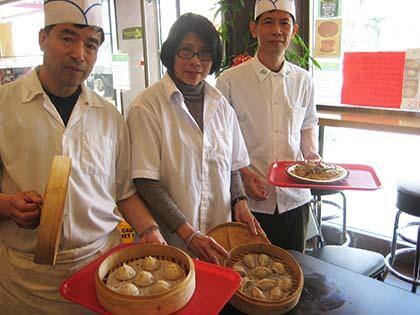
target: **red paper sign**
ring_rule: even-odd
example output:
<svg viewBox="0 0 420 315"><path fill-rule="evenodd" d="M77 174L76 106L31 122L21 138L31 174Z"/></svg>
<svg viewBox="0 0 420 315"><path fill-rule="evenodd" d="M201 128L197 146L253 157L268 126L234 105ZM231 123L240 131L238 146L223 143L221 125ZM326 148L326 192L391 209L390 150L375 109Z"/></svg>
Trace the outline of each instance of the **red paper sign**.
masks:
<svg viewBox="0 0 420 315"><path fill-rule="evenodd" d="M402 99L402 91L405 57L405 52L360 52L356 53L345 53L343 65L343 82L341 98L341 102L344 104L370 106L375 107L400 108Z"/></svg>

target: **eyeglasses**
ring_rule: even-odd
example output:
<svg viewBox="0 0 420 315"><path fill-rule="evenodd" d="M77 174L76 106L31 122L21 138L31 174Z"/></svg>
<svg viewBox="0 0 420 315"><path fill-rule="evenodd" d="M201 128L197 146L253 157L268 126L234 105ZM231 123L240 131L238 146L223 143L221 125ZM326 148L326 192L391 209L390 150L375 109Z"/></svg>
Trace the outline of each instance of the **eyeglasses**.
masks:
<svg viewBox="0 0 420 315"><path fill-rule="evenodd" d="M193 58L196 54L200 60L203 61L212 61L212 55L211 51L207 50L203 50L196 52L186 48L182 48L177 50L177 56L183 59L189 60Z"/></svg>

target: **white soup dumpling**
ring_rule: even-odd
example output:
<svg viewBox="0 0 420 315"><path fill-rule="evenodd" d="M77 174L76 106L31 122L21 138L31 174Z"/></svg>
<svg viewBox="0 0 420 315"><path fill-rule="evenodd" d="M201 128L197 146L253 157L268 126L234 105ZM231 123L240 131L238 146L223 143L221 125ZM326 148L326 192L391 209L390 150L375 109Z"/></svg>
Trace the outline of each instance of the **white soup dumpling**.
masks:
<svg viewBox="0 0 420 315"><path fill-rule="evenodd" d="M142 287L146 287L152 285L154 282L154 277L152 273L147 271L140 271L136 276L134 280L134 282L137 286Z"/></svg>
<svg viewBox="0 0 420 315"><path fill-rule="evenodd" d="M285 273L286 271L283 263L279 262L273 262L272 267L271 265L271 270L276 274L280 275Z"/></svg>
<svg viewBox="0 0 420 315"><path fill-rule="evenodd" d="M163 280L160 280L158 281L152 285L151 289L151 293L154 294L161 293L167 291L171 288L171 286L167 281Z"/></svg>
<svg viewBox="0 0 420 315"><path fill-rule="evenodd" d="M247 273L245 269L242 265L243 264L237 263L232 266L232 269L237 272L242 276L240 277L246 277L247 275Z"/></svg>
<svg viewBox="0 0 420 315"><path fill-rule="evenodd" d="M121 281L124 281L129 280L135 277L136 273L136 271L130 266L124 263L123 264L123 265L115 271L115 278Z"/></svg>
<svg viewBox="0 0 420 315"><path fill-rule="evenodd" d="M147 256L143 261L143 268L148 271L155 271L159 269L160 267L160 261L156 258L151 256Z"/></svg>
<svg viewBox="0 0 420 315"><path fill-rule="evenodd" d="M163 274L163 276L165 279L174 281L179 279L183 277L184 276L184 272L183 271L178 264L171 262L172 263L168 263L165 268Z"/></svg>
<svg viewBox="0 0 420 315"><path fill-rule="evenodd" d="M134 284L130 283L126 283L124 284L116 290L118 293L131 296L138 296L140 295L140 291L139 290Z"/></svg>

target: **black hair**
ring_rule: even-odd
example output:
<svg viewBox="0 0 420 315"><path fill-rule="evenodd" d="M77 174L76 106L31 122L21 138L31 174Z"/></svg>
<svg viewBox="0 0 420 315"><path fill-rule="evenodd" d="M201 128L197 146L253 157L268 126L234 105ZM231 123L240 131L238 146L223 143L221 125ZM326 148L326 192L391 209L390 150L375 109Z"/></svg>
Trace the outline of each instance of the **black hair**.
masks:
<svg viewBox="0 0 420 315"><path fill-rule="evenodd" d="M97 26L93 26L80 24L74 24L75 27L82 29L87 27L91 27L92 29L98 33L100 33L100 38L101 42L99 43L101 44L104 42L105 38L104 32L102 28ZM53 28L53 27L58 24L54 24L44 27L44 31L48 34Z"/></svg>
<svg viewBox="0 0 420 315"><path fill-rule="evenodd" d="M222 60L222 46L219 34L212 23L206 18L200 15L190 13L186 13L178 18L171 28L168 36L162 46L160 54L161 61L170 72L174 72L174 63L177 50L182 40L186 34L192 32L198 36L203 41L205 45L209 47L212 55L212 66L210 72L210 74L217 72L220 68Z"/></svg>

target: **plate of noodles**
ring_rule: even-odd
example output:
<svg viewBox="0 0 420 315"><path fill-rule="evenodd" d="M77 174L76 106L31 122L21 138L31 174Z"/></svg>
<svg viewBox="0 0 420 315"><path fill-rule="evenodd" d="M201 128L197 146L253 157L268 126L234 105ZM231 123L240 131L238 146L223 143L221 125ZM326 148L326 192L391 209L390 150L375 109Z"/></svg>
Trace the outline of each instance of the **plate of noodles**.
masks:
<svg viewBox="0 0 420 315"><path fill-rule="evenodd" d="M305 161L307 162L293 164L286 168L286 173L294 179L304 182L311 183L324 184L328 184L338 182L344 180L348 176L349 172L348 170L341 166L336 164L323 162L324 161Z"/></svg>

